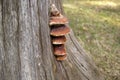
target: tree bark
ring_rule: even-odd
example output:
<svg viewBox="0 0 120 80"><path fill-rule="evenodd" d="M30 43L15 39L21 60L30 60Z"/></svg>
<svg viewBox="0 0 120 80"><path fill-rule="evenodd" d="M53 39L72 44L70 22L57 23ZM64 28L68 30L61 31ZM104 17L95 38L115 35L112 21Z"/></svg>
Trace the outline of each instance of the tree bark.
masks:
<svg viewBox="0 0 120 80"><path fill-rule="evenodd" d="M59 10L62 12L61 0L0 0L0 80L103 80L104 78L100 74L91 58L84 50L78 42L74 36L72 29L69 35L67 35L67 41L66 45L67 51L67 60L61 62L56 60L53 54L50 37L50 29L48 24L49 22L49 13L50 3L55 3Z"/></svg>

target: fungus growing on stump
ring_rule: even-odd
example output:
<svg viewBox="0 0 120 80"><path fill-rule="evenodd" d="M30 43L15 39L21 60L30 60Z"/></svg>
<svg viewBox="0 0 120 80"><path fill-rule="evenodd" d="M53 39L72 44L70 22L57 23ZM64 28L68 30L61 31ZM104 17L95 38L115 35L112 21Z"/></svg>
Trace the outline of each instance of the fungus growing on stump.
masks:
<svg viewBox="0 0 120 80"><path fill-rule="evenodd" d="M66 18L61 15L60 17L50 17L50 23L48 24L52 25L59 24L64 24L68 23L68 22L67 18Z"/></svg>
<svg viewBox="0 0 120 80"><path fill-rule="evenodd" d="M62 24L63 25L57 25L51 26L51 30L50 34L53 36L63 36L70 32L69 26L68 28L67 26Z"/></svg>
<svg viewBox="0 0 120 80"><path fill-rule="evenodd" d="M65 60L67 55L62 55L64 56L56 56L56 59L60 61Z"/></svg>
<svg viewBox="0 0 120 80"><path fill-rule="evenodd" d="M61 61L66 59L67 54L66 51L65 45L66 39L65 35L69 33L70 32L70 28L66 25L68 22L67 18L62 15L58 10L54 4L52 4L50 12L50 19L49 24L51 31L50 30L51 39L53 47L53 52L57 60Z"/></svg>
<svg viewBox="0 0 120 80"><path fill-rule="evenodd" d="M61 45L53 45L54 49L54 55L57 56L62 56L66 55L66 52L64 44L59 44Z"/></svg>
<svg viewBox="0 0 120 80"><path fill-rule="evenodd" d="M60 36L56 37L52 36L52 44L56 45L55 44L57 45L58 44L65 44L66 40L66 37L64 36Z"/></svg>

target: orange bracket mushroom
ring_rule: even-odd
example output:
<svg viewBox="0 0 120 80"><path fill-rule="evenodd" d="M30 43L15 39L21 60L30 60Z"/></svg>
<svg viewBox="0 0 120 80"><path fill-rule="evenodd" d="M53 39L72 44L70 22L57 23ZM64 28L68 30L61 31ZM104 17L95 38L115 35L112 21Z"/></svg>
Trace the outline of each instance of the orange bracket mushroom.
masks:
<svg viewBox="0 0 120 80"><path fill-rule="evenodd" d="M50 19L49 24L51 31L50 30L51 39L53 47L53 52L57 60L61 61L66 59L67 53L66 52L65 45L66 39L65 35L69 33L70 32L70 28L66 25L68 22L67 18L62 15L58 10L54 4L52 4L50 12Z"/></svg>
<svg viewBox="0 0 120 80"><path fill-rule="evenodd" d="M52 44L56 45L59 44L65 44L66 40L66 37L64 36L60 36L56 37L52 36Z"/></svg>
<svg viewBox="0 0 120 80"><path fill-rule="evenodd" d="M51 27L51 32L49 33L53 36L61 36L65 35L70 32L69 26L68 28L66 25L53 25L55 26Z"/></svg>
<svg viewBox="0 0 120 80"><path fill-rule="evenodd" d="M61 45L53 45L54 49L54 55L60 57L58 56L62 56L66 55L66 50L64 46L64 44L59 44Z"/></svg>

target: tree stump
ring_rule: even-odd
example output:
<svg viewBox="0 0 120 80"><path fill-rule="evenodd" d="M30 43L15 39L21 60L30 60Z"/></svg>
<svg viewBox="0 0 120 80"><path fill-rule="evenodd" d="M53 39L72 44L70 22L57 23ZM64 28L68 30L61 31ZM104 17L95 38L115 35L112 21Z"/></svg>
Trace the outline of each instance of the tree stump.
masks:
<svg viewBox="0 0 120 80"><path fill-rule="evenodd" d="M58 9L62 12L61 0L50 0L52 1L46 0L0 0L0 80L103 80L104 78L100 74L91 58L84 50L78 42L74 36L72 29L70 33L70 34L66 36L67 38L66 49L67 47L67 59L64 61L56 61L56 58L54 57L52 48L51 43L49 23L49 13L50 3L53 3L57 5Z"/></svg>

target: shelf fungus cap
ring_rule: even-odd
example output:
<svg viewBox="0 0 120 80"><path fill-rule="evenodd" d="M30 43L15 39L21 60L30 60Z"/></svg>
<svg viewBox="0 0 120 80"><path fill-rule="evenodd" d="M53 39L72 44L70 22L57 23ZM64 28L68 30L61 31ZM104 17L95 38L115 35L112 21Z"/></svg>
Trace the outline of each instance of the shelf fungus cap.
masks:
<svg viewBox="0 0 120 80"><path fill-rule="evenodd" d="M56 37L52 37L52 44L57 44L55 45L60 44L64 44L66 41L66 37L64 36L60 36Z"/></svg>
<svg viewBox="0 0 120 80"><path fill-rule="evenodd" d="M68 23L68 22L67 18L62 15L59 11L54 4L51 5L50 14L50 20L49 25L60 24L64 24Z"/></svg>
<svg viewBox="0 0 120 80"><path fill-rule="evenodd" d="M61 24L65 24L69 22L68 21L66 17L61 16L59 17L50 17L50 20L49 25Z"/></svg>
<svg viewBox="0 0 120 80"><path fill-rule="evenodd" d="M60 16L60 12L59 11L56 7L55 4L52 4L50 8L50 16Z"/></svg>
<svg viewBox="0 0 120 80"><path fill-rule="evenodd" d="M55 36L61 36L65 35L70 32L70 28L65 25L62 25L55 27L51 29L50 35Z"/></svg>
<svg viewBox="0 0 120 80"><path fill-rule="evenodd" d="M66 55L66 50L64 44L60 45L54 45L54 55L57 56L62 56Z"/></svg>
<svg viewBox="0 0 120 80"><path fill-rule="evenodd" d="M56 56L56 58L58 61L62 61L66 59L67 57L67 55L62 55L64 56Z"/></svg>

